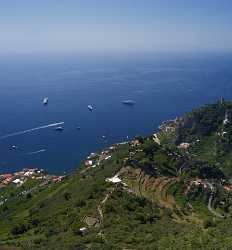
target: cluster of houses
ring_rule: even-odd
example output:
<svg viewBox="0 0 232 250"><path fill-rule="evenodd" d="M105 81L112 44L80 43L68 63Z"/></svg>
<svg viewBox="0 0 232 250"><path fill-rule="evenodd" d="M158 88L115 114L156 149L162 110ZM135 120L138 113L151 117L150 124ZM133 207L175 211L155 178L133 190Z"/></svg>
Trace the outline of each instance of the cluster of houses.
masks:
<svg viewBox="0 0 232 250"><path fill-rule="evenodd" d="M11 184L15 184L16 186L20 186L25 183L28 179L47 180L49 180L53 182L57 182L61 181L64 177L65 176L48 175L43 169L33 168L24 168L23 170L13 173L0 174L0 187L4 187L9 185Z"/></svg>
<svg viewBox="0 0 232 250"><path fill-rule="evenodd" d="M169 120L162 122L162 123L159 127L160 130L164 132L174 132L176 128L177 123L179 122L179 118L175 118L174 120Z"/></svg>
<svg viewBox="0 0 232 250"><path fill-rule="evenodd" d="M190 146L190 144L185 142L181 143L178 147L180 149L187 150Z"/></svg>
<svg viewBox="0 0 232 250"><path fill-rule="evenodd" d="M224 190L229 192L232 191L232 184L227 184L229 185L225 185L223 186Z"/></svg>
<svg viewBox="0 0 232 250"><path fill-rule="evenodd" d="M187 187L184 192L185 195L189 192L192 187L197 186L201 186L204 190L211 189L211 188L207 182L206 181L199 178L195 178L197 179L191 181Z"/></svg>
<svg viewBox="0 0 232 250"><path fill-rule="evenodd" d="M201 186L205 189L209 188L208 187L208 183L205 181L201 179L197 178L196 180L191 181L190 185L199 186Z"/></svg>
<svg viewBox="0 0 232 250"><path fill-rule="evenodd" d="M130 144L132 147L136 147L141 145L140 141L138 140L140 139L135 139L133 140L132 140Z"/></svg>
<svg viewBox="0 0 232 250"><path fill-rule="evenodd" d="M112 146L107 149L108 150L104 150L99 154L95 153L91 153L87 158L87 159L84 163L86 167L91 167L93 168L100 165L101 162L109 159L112 157L111 153L115 148L115 146Z"/></svg>
<svg viewBox="0 0 232 250"><path fill-rule="evenodd" d="M187 187L184 192L185 194L185 195L189 192L192 187L196 186L200 186L205 190L211 190L212 192L213 187L211 186L213 185L208 182L204 180L198 178L196 179L191 181ZM225 184L224 186L223 184L223 189L228 192L231 192L232 190L232 184Z"/></svg>

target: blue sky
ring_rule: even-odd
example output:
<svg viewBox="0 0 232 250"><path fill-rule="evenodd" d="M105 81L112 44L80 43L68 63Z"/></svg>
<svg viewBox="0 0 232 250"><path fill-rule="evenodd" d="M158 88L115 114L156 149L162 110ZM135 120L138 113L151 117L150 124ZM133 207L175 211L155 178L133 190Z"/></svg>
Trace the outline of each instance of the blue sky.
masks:
<svg viewBox="0 0 232 250"><path fill-rule="evenodd" d="M204 50L211 51L232 50L232 34L231 30L232 22L232 0L131 0L19 0L0 1L0 52L12 52L16 53L33 52L107 52L154 51L200 51Z"/></svg>

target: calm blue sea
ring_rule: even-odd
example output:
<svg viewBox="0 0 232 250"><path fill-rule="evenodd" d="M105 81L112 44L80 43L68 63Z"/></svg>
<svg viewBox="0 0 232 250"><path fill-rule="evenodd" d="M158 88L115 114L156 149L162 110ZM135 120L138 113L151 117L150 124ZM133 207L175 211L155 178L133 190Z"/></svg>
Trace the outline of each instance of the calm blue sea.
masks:
<svg viewBox="0 0 232 250"><path fill-rule="evenodd" d="M208 102L213 102L223 96L227 99L232 99L232 55L221 54L185 55L181 54L161 55L152 55L103 56L65 55L18 55L14 56L4 55L0 57L0 172L14 171L26 167L41 167L52 173L61 173L75 169L83 158L90 153L103 148L113 143L127 140L128 135L130 139L136 135L147 135L156 130L161 121L176 117L193 108ZM50 127L6 138L5 135L51 124L56 122L64 122L64 132L58 132ZM137 104L133 107L121 105L121 102L126 99L133 99ZM42 103L44 96L49 96L49 104L45 107ZM87 107L90 103L93 107L93 112L89 111ZM18 149L11 149L12 145L17 145ZM75 129L80 126L80 130Z"/></svg>

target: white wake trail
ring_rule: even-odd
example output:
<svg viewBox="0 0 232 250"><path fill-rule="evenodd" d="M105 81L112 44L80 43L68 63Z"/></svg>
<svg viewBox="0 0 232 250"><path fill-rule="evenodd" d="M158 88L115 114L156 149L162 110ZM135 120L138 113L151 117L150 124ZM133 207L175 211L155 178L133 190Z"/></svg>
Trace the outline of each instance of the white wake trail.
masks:
<svg viewBox="0 0 232 250"><path fill-rule="evenodd" d="M26 130L13 133L12 133L5 135L1 136L0 139L1 140L6 138L15 136L24 134L32 132L38 130L44 129L46 128L58 126L64 124L64 122L56 122L58 123L54 123L46 125L45 125L30 129Z"/></svg>
<svg viewBox="0 0 232 250"><path fill-rule="evenodd" d="M38 154L46 151L46 149L43 149L39 150L27 153L24 155L29 155Z"/></svg>

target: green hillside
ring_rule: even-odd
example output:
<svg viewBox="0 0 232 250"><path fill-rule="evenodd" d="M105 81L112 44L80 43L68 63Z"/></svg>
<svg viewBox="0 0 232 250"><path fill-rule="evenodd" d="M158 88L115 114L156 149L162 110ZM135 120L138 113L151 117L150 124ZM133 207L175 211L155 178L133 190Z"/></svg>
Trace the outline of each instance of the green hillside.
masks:
<svg viewBox="0 0 232 250"><path fill-rule="evenodd" d="M232 103L222 100L217 103L201 107L174 120L163 123L156 134L146 137L137 137L129 143L118 144L91 155L81 163L76 172L67 176L57 183L49 182L44 186L42 181L36 180L27 181L21 186L9 185L0 189L0 249L121 249L232 249L232 187L231 183L232 179Z"/></svg>

